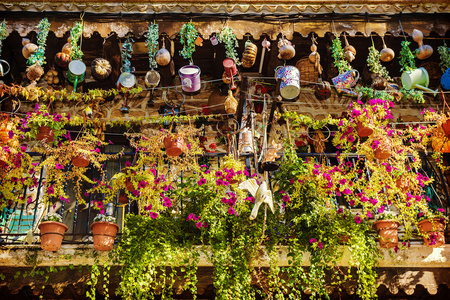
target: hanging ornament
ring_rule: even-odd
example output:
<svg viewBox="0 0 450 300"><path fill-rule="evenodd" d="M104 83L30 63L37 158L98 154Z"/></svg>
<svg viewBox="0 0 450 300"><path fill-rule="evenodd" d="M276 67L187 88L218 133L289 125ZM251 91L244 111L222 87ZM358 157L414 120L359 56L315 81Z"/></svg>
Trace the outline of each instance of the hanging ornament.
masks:
<svg viewBox="0 0 450 300"><path fill-rule="evenodd" d="M385 43L384 36L382 36L383 48L380 52L380 60L384 62L389 62L395 57L395 53L391 48L387 48L386 44Z"/></svg>
<svg viewBox="0 0 450 300"><path fill-rule="evenodd" d="M352 62L355 58L356 54L356 50L353 46L349 45L348 41L346 37L346 34L344 33L345 46L344 49L344 56L348 62Z"/></svg>
<svg viewBox="0 0 450 300"><path fill-rule="evenodd" d="M268 204L273 214L274 212L274 207L273 202L272 191L269 189L266 181L263 181L259 186L256 179L252 178L239 184L239 188L245 191L250 193L255 199L255 203L250 215L250 220L254 220L257 216L259 208L263 202L264 203Z"/></svg>
<svg viewBox="0 0 450 300"><path fill-rule="evenodd" d="M242 153L254 153L253 140L253 135L252 131L248 128L244 128L241 133L240 141L239 146L239 152Z"/></svg>
<svg viewBox="0 0 450 300"><path fill-rule="evenodd" d="M429 45L424 45L423 42L423 34L420 30L414 29L412 35L413 40L419 45L419 48L415 50L416 56L418 59L423 60L429 58L433 53L433 48Z"/></svg>
<svg viewBox="0 0 450 300"><path fill-rule="evenodd" d="M271 44L270 41L268 41L265 37L262 43L262 52L260 62L259 69L259 73L262 73L263 64L266 48L268 52L269 50L270 52L270 48Z"/></svg>
<svg viewBox="0 0 450 300"><path fill-rule="evenodd" d="M278 43L279 53L278 58L284 60L288 60L292 59L295 55L295 49L291 42L289 41L282 35Z"/></svg>

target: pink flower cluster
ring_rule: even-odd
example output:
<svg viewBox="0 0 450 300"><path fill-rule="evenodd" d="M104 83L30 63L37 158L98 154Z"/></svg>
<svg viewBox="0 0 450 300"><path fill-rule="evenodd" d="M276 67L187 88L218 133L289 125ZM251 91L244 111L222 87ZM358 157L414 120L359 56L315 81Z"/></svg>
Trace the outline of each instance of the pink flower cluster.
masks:
<svg viewBox="0 0 450 300"><path fill-rule="evenodd" d="M194 213L190 213L186 221L188 222L190 221L194 221L196 226L199 229L203 227L206 228L210 225L206 222L204 222L200 221L200 216L196 216Z"/></svg>

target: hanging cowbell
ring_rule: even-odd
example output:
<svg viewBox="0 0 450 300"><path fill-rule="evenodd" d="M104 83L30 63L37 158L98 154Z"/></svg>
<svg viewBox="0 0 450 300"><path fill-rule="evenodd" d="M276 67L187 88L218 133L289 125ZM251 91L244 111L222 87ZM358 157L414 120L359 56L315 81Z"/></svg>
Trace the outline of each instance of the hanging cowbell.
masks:
<svg viewBox="0 0 450 300"><path fill-rule="evenodd" d="M239 148L238 148L240 153L254 153L253 140L253 135L252 131L248 128L246 128L241 132L241 136L239 140Z"/></svg>
<svg viewBox="0 0 450 300"><path fill-rule="evenodd" d="M257 46L253 43L251 41L247 41L245 44L245 49L243 53L242 60L242 66L245 68L251 68L254 64L256 60L257 52Z"/></svg>

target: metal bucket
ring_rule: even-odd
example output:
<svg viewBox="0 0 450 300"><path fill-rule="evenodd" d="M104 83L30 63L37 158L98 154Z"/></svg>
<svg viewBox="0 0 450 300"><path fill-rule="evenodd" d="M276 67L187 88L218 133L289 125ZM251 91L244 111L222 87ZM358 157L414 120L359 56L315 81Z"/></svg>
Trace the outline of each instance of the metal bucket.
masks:
<svg viewBox="0 0 450 300"><path fill-rule="evenodd" d="M200 68L194 65L188 65L179 69L179 75L181 80L182 86L182 90L186 92L195 92L199 90L200 90L201 86L200 75L201 71Z"/></svg>
<svg viewBox="0 0 450 300"><path fill-rule="evenodd" d="M85 77L86 67L86 65L80 60L74 60L69 63L68 69L67 78L69 82L73 83L74 87L74 92L76 91L78 83L83 81Z"/></svg>
<svg viewBox="0 0 450 300"><path fill-rule="evenodd" d="M276 79L281 79L280 86L280 95L285 99L291 99L295 98L299 95L300 91L300 72L296 67L292 66L284 66L276 70Z"/></svg>

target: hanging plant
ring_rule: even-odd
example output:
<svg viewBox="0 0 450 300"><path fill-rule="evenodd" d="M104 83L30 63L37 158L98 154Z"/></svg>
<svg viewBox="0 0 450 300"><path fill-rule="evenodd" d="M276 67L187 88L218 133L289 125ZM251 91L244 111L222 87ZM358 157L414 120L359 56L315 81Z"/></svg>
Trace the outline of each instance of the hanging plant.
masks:
<svg viewBox="0 0 450 300"><path fill-rule="evenodd" d="M123 64L122 71L125 72L131 72L131 63L129 59L131 59L133 50L132 47L132 43L134 43L134 41L128 34L126 41L122 46L121 51L121 56Z"/></svg>
<svg viewBox="0 0 450 300"><path fill-rule="evenodd" d="M190 21L190 22L183 25L179 33L180 35L180 41L182 45L184 45L182 50L179 51L180 56L181 56L185 59L189 59L192 64L192 56L195 51L195 42L197 38L198 34L198 33L192 21Z"/></svg>
<svg viewBox="0 0 450 300"><path fill-rule="evenodd" d="M237 38L230 27L224 27L220 33L217 36L218 41L225 44L226 56L233 59L237 65L238 65L242 64L239 62L238 55L236 49L237 48L239 47Z"/></svg>
<svg viewBox="0 0 450 300"><path fill-rule="evenodd" d="M338 67L339 74L341 74L347 71L350 71L352 68L349 63L345 58L344 52L342 46L340 39L336 37L337 38L333 39L331 48L332 56L334 60L334 65L337 69Z"/></svg>
<svg viewBox="0 0 450 300"><path fill-rule="evenodd" d="M73 60L81 60L83 55L83 53L78 45L78 41L80 40L83 30L83 21L75 23L75 26L70 29L70 33L71 35L70 39L71 47L72 50L70 56L72 61Z"/></svg>
<svg viewBox="0 0 450 300"><path fill-rule="evenodd" d="M50 26L50 23L49 23L47 18L44 18L39 22L37 27L39 31L37 35L37 41L38 47L35 52L31 55L27 62L30 66L35 64L39 64L41 66L46 63L45 62L45 52L46 42Z"/></svg>
<svg viewBox="0 0 450 300"><path fill-rule="evenodd" d="M443 73L446 72L447 69L450 68L450 49L446 44L444 39L444 45L438 47L438 52L440 55L440 63L441 69ZM1 51L1 47L0 49Z"/></svg>
<svg viewBox="0 0 450 300"><path fill-rule="evenodd" d="M1 56L2 47L2 43L4 39L5 39L7 35L6 24L5 20L1 23L0 24L0 54Z"/></svg>
<svg viewBox="0 0 450 300"><path fill-rule="evenodd" d="M148 48L149 64L150 68L152 69L157 66L157 62L156 62L155 58L157 51L158 45L159 29L159 25L154 22L149 26L147 33L145 34L146 40L146 44Z"/></svg>
<svg viewBox="0 0 450 300"><path fill-rule="evenodd" d="M392 80L387 70L384 66L381 65L380 60L380 52L372 45L369 49L369 54L367 58L367 64L371 72L375 74L384 78L389 81L393 81Z"/></svg>
<svg viewBox="0 0 450 300"><path fill-rule="evenodd" d="M411 71L415 69L416 69L415 60L415 56L410 49L409 46L411 42L404 40L406 41L402 41L401 46L402 44L402 48L400 52L399 64L401 65L401 71Z"/></svg>

